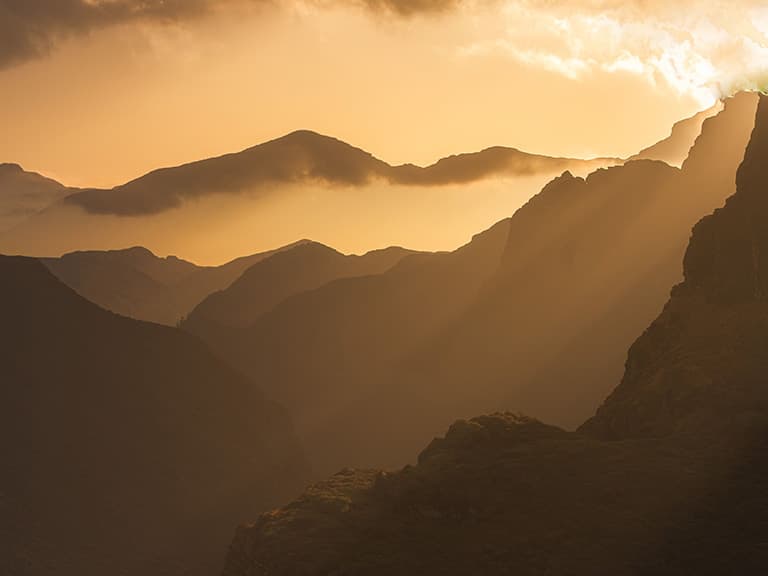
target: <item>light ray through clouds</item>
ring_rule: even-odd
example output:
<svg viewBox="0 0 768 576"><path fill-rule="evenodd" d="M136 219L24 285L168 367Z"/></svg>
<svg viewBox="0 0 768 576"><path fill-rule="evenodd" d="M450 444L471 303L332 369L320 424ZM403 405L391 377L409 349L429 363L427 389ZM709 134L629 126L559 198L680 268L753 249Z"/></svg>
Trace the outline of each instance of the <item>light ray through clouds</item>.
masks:
<svg viewBox="0 0 768 576"><path fill-rule="evenodd" d="M711 105L715 99L743 90L765 90L768 85L768 7L754 1L706 2L684 1L664 4L660 2L611 2L607 1L555 2L544 0L504 0L500 5L489 8L504 19L505 25L502 35L464 47L464 53L475 54L498 50L527 65L553 71L572 79L584 78L594 71L624 72L642 76L652 84L665 83L681 94L693 95L702 105Z"/></svg>

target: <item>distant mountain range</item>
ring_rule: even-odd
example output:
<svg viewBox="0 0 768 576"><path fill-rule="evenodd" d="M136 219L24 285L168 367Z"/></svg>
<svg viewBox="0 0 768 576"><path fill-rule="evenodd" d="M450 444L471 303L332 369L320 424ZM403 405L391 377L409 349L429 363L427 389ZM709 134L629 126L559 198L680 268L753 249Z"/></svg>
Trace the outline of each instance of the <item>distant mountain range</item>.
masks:
<svg viewBox="0 0 768 576"><path fill-rule="evenodd" d="M392 166L376 158L369 153L334 138L304 130L298 131L240 152L169 168L157 170L128 183L109 190L87 190L76 193L67 198L67 202L81 207L90 212L119 215L153 214L179 206L183 201L211 194L243 193L249 190L260 195L267 192L264 188L288 183L313 182L341 186L364 186L377 179L393 185L430 186L465 183L502 175L515 176L566 170L591 171L597 167L621 162L617 159L574 160L530 154L511 148L495 147L477 153L448 157L427 168L410 165Z"/></svg>
<svg viewBox="0 0 768 576"><path fill-rule="evenodd" d="M239 529L223 576L310 574L371 575L384 574L512 574L532 575L611 574L616 576L697 574L708 575L761 573L768 558L768 460L768 390L766 386L768 325L768 98L762 97L752 138L738 170L736 193L723 206L696 224L684 258L684 281L675 287L663 310L631 347L622 380L590 419L575 432L568 432L527 417L505 413L459 421L421 452L417 464L392 473L346 470L308 490L300 499ZM390 412L390 428L401 426L401 414ZM564 370L561 387L574 385ZM673 206L679 199L667 196Z"/></svg>
<svg viewBox="0 0 768 576"><path fill-rule="evenodd" d="M414 252L395 247L374 251L361 256L342 254L333 249L314 242L307 242L272 257L263 259L260 263L249 267L231 286L211 294L195 307L185 319L183 325L187 330L201 332L231 328L244 328L249 326L261 316L292 296L316 289L337 279L370 276L384 273L404 258Z"/></svg>
<svg viewBox="0 0 768 576"><path fill-rule="evenodd" d="M515 210L550 179L566 170L582 177L599 168L623 163L617 157L588 160L548 157L502 147L448 157L424 168L412 165L391 166L368 153L336 139L308 131L299 131L233 154L154 171L112 189L71 189L13 167L14 179L0 177L0 253L52 257L75 251L122 249L129 246L144 246L158 254L181 254L196 262L219 263L248 252L261 252L308 237L346 252L363 253L386 245L402 245L421 250L451 249L464 243L475 233ZM679 124L668 138L638 156L675 163L691 147L704 113ZM45 194L40 193L41 180L45 182Z"/></svg>
<svg viewBox="0 0 768 576"><path fill-rule="evenodd" d="M178 330L117 316L81 298L34 259L0 257L0 462L0 574L17 576L137 574L155 576L172 574L209 575L219 571L233 526L299 493L308 470L285 410L264 397L258 385L217 360L199 340Z"/></svg>
<svg viewBox="0 0 768 576"><path fill-rule="evenodd" d="M159 258L145 248L139 247L105 252L93 251L71 253L58 258L45 258L41 260L56 276L82 296L104 308L128 317L169 325L175 325L208 295L228 287L245 271L258 262L284 250L289 250L304 243L300 242L275 250L239 258L221 266L215 267L201 267L175 257Z"/></svg>

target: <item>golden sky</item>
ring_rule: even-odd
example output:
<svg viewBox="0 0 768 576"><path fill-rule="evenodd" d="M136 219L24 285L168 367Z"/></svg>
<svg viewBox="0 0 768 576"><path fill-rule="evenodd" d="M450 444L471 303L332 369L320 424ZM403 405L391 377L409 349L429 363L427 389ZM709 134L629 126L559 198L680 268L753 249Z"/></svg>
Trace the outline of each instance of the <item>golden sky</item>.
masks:
<svg viewBox="0 0 768 576"><path fill-rule="evenodd" d="M331 135L367 150L388 162L427 164L449 154L502 145L558 156L628 155L666 136L673 122L711 105L717 96L743 88L762 88L768 63L768 10L762 1L694 2L591 0L558 3L545 0L402 0L350 0L346 1L194 0L0 0L0 161L11 161L77 186L114 186L154 168L239 150L303 127Z"/></svg>

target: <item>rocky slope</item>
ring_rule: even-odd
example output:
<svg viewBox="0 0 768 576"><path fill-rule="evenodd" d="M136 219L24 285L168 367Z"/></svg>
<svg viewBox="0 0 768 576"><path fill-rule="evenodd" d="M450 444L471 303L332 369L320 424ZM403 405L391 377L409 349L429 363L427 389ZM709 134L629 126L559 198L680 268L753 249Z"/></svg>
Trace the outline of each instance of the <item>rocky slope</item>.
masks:
<svg viewBox="0 0 768 576"><path fill-rule="evenodd" d="M623 381L579 432L566 432L520 416L500 414L459 422L422 452L417 465L392 474L347 470L320 484L288 506L262 516L255 524L240 529L231 549L224 576L331 574L530 574L577 575L597 574L636 575L758 573L768 559L768 468L764 454L768 444L768 413L765 351L768 346L768 261L763 252L768 246L768 99L763 98L753 136L738 175L738 190L726 206L697 225L685 257L685 277L658 318L631 349Z"/></svg>
<svg viewBox="0 0 768 576"><path fill-rule="evenodd" d="M35 259L0 257L0 462L0 573L11 576L200 575L215 573L221 566L234 525L299 493L308 471L285 410L264 397L256 384L219 362L198 340L178 330L124 318L96 307L60 282Z"/></svg>

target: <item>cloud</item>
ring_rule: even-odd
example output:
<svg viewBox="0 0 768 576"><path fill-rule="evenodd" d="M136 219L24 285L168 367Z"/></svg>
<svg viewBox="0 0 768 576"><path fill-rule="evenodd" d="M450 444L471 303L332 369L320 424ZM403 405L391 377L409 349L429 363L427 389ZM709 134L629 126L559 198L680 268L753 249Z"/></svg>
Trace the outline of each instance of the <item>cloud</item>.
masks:
<svg viewBox="0 0 768 576"><path fill-rule="evenodd" d="M642 76L651 84L666 84L681 94L695 97L703 104L743 89L765 89L768 85L768 5L762 0L573 0L146 0L0 0L0 68L50 53L62 39L114 25L132 23L175 24L239 4L279 6L345 7L366 10L372 17L407 18L418 16L429 18L452 13L467 20L469 28L482 18L486 24L476 39L460 49L469 55L498 50L533 68L550 70L572 79L588 78L594 72L622 73Z"/></svg>
<svg viewBox="0 0 768 576"><path fill-rule="evenodd" d="M551 0L504 0L494 17L504 18L503 32L495 37L478 41L464 48L464 52L471 54L500 51L527 65L556 72L572 79L587 78L594 72L625 73L643 76L652 84L665 83L679 93L695 97L703 104L711 104L715 98L731 95L740 90L760 90L768 87L768 8L763 0L740 0L703 2L691 0L664 1L654 0L619 1L615 0L578 0L571 2L555 2Z"/></svg>
<svg viewBox="0 0 768 576"><path fill-rule="evenodd" d="M62 40L115 25L144 23L173 24L205 15L214 10L220 10L236 5L259 4L271 4L276 7L281 3L276 0L0 0L0 69L50 54ZM432 14L449 11L462 4L464 0L283 0L282 5L309 4L322 7L337 6L361 7L373 13L387 13L400 17L407 17L419 14Z"/></svg>
<svg viewBox="0 0 768 576"><path fill-rule="evenodd" d="M377 12L387 12L402 16L410 16L418 14L433 14L446 12L457 8L466 2L462 0L356 0L346 2L350 4L357 3L367 8Z"/></svg>
<svg viewBox="0 0 768 576"><path fill-rule="evenodd" d="M222 2L214 0L0 0L0 68L49 54L62 39L87 33L105 27L126 23L151 22L168 24L200 16Z"/></svg>

